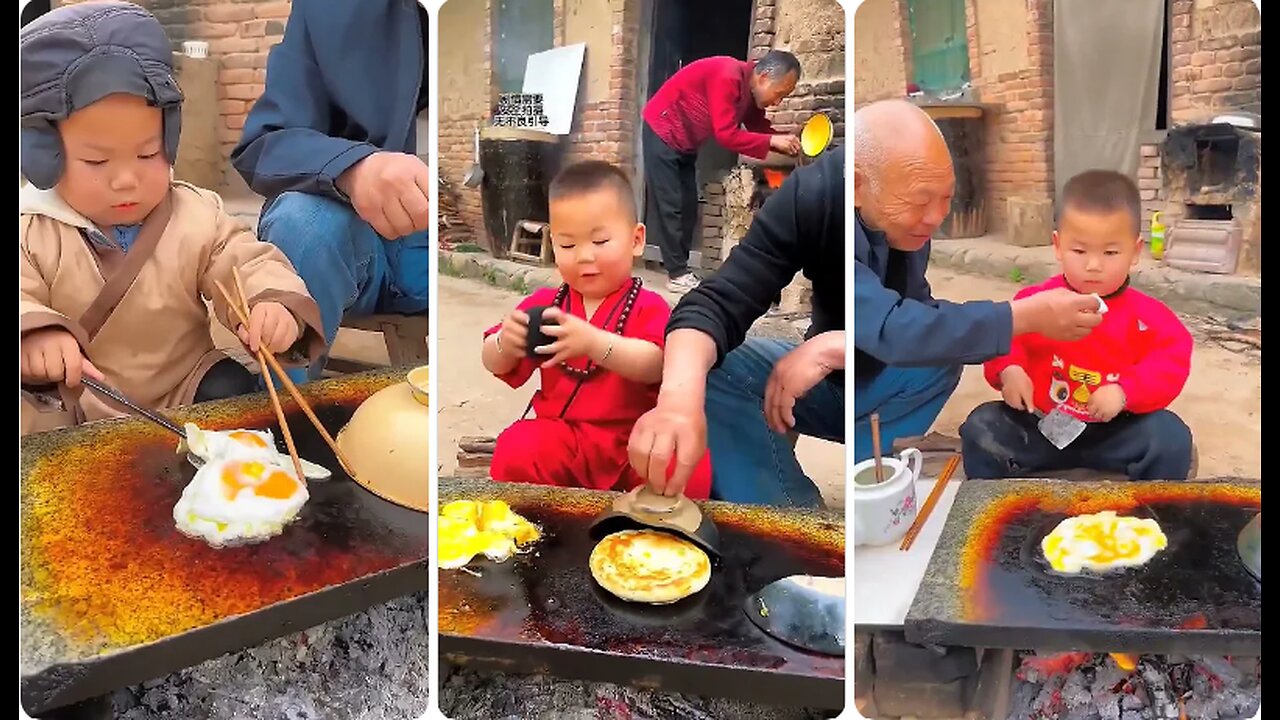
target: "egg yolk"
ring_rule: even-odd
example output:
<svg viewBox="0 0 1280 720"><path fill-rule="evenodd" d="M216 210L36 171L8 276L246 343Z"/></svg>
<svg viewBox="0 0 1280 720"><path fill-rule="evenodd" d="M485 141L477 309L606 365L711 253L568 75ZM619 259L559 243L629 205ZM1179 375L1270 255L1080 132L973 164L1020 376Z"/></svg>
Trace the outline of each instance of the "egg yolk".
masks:
<svg viewBox="0 0 1280 720"><path fill-rule="evenodd" d="M274 467L270 467L261 462L252 461L230 464L225 467L221 475L225 495L228 500L233 500L242 488L251 487L254 494L266 498L283 500L292 496L298 490L298 482L284 471Z"/></svg>
<svg viewBox="0 0 1280 720"><path fill-rule="evenodd" d="M514 517L510 507L505 501L498 500L489 502L484 504L480 514L480 527L500 526L510 524Z"/></svg>
<svg viewBox="0 0 1280 720"><path fill-rule="evenodd" d="M253 433L244 431L234 431L228 434L229 438L243 445L258 448L266 448L267 444L265 440L259 436Z"/></svg>
<svg viewBox="0 0 1280 720"><path fill-rule="evenodd" d="M438 523L438 564L449 566L468 563L475 555L484 553L499 561L508 557L520 546L525 546L539 539L542 533L534 524L512 511L509 505L502 501L483 502L469 501L455 501L442 506Z"/></svg>
<svg viewBox="0 0 1280 720"><path fill-rule="evenodd" d="M479 522L480 514L479 503L473 501L462 500L450 502L440 508L440 513L442 517L457 519L474 525Z"/></svg>
<svg viewBox="0 0 1280 720"><path fill-rule="evenodd" d="M1140 555L1144 548L1143 539L1151 540L1154 549L1163 549L1166 543L1161 532L1148 522L1141 522L1134 518L1118 518L1112 513L1104 513L1077 524L1068 531L1064 527L1045 538L1044 553L1054 568L1060 570L1066 566L1067 556L1080 551L1080 542L1088 548L1087 555L1089 560L1096 564L1105 564L1132 559ZM1074 542L1067 546L1069 540Z"/></svg>

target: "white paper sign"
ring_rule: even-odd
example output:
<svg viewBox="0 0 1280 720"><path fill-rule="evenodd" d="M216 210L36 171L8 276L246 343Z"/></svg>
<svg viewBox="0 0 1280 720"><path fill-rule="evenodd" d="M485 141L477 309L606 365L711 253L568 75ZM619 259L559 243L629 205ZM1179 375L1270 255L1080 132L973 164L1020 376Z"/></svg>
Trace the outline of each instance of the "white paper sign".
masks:
<svg viewBox="0 0 1280 720"><path fill-rule="evenodd" d="M527 61L522 91L526 94L541 95L542 106L549 123L544 129L548 134L567 135L570 131L576 107L576 101L585 54L586 43L579 43L530 55Z"/></svg>

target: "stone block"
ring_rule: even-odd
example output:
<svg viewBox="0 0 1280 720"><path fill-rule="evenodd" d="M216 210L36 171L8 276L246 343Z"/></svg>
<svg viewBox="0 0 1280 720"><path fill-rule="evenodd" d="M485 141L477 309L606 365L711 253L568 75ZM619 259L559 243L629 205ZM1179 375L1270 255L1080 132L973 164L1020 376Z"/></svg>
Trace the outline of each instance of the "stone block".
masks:
<svg viewBox="0 0 1280 720"><path fill-rule="evenodd" d="M1052 199L1046 198L1031 198L1014 196L1007 199L1007 239L1010 244L1021 247L1032 247L1050 245L1052 241L1052 234L1054 227L1054 211Z"/></svg>

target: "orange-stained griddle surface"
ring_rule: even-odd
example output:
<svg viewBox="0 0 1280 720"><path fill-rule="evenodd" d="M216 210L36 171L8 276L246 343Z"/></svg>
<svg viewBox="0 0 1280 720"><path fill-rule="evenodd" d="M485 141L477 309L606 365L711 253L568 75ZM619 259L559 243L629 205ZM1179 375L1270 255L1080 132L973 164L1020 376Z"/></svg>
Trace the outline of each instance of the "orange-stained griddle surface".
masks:
<svg viewBox="0 0 1280 720"><path fill-rule="evenodd" d="M300 454L333 470L334 479L310 483L311 497L298 518L282 535L259 545L216 549L176 532L171 510L195 470L175 452L177 437L147 423L133 420L114 421L30 437L21 444L20 493L20 663L24 675L53 663L74 663L148 643L425 559L428 519L419 513L421 528L406 527L404 512L372 496L343 475L327 446L299 410L288 415ZM319 383L307 391L314 408L334 435L364 398L397 379L396 373L375 373ZM210 429L269 428L280 438L272 413L262 396L201 406L172 416Z"/></svg>
<svg viewBox="0 0 1280 720"><path fill-rule="evenodd" d="M506 646L516 662L529 645L604 658L610 655L649 658L674 667L691 663L777 672L792 676L838 679L844 676L844 659L820 656L790 648L757 630L741 607L747 596L773 581L792 574L844 577L844 531L842 518L831 512L708 503L703 508L719 527L722 555L705 590L670 606L654 606L620 601L596 585L587 561L595 543L587 534L592 520L608 506L613 494L561 488L441 479L441 504L457 499L507 500L515 511L544 528L545 536L529 552L500 564L481 559L470 566L479 576L460 570L439 570L439 624L444 652L452 638L485 641L489 646Z"/></svg>
<svg viewBox="0 0 1280 720"><path fill-rule="evenodd" d="M1113 633L1119 644L1106 650L1141 650L1141 643L1164 633L1170 642L1178 630L1201 630L1236 642L1255 632L1260 643L1261 587L1244 569L1235 550L1235 537L1253 515L1261 511L1260 484L1247 482L1141 483L1094 483L1030 480L1026 481L967 481L962 485L907 622L922 627L982 628L1012 636L1024 630L1061 631L1065 640L1070 633ZM1103 511L1155 519L1168 539L1168 546L1142 566L1101 573L1064 574L1053 571L1043 556L1040 541L1066 517ZM1124 645L1124 635L1131 634L1133 645ZM939 641L938 631L931 630L931 641Z"/></svg>

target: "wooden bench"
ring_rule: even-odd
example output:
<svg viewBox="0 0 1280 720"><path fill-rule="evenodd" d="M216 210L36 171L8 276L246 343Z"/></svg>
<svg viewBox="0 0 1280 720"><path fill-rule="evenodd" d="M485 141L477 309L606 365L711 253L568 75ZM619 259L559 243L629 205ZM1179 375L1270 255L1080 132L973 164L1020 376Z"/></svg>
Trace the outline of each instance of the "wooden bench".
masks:
<svg viewBox="0 0 1280 720"><path fill-rule="evenodd" d="M417 315L376 314L362 317L347 317L342 320L340 328L382 333L391 367L414 367L429 364L429 353L427 339L429 332L429 322L427 314ZM361 372L376 368L377 364L341 358L331 358L326 362L326 369L341 373Z"/></svg>

